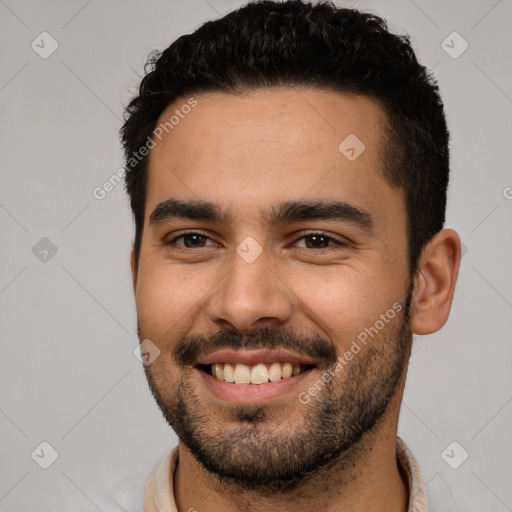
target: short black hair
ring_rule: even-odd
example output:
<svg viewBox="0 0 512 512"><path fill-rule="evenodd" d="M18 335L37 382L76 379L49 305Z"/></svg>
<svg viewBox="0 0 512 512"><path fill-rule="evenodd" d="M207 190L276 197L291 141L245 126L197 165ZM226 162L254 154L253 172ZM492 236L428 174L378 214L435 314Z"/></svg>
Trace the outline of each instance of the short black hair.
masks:
<svg viewBox="0 0 512 512"><path fill-rule="evenodd" d="M386 113L386 126L383 130L384 148L382 156L384 178L393 186L403 188L406 203L410 272L414 272L423 247L444 226L449 169L449 136L437 82L424 66L418 63L408 35L396 35L389 32L386 21L376 15L354 9L338 8L331 1L314 4L299 0L281 2L267 1L252 2L216 20L205 23L192 33L180 37L161 53L154 51L149 56L138 92L126 108L124 124L120 132L127 162L125 179L135 223L134 252L138 264L144 222L148 156L140 157L139 151L151 138L159 117L168 106L180 97L209 92L236 94L267 87L296 86L365 95L377 100Z"/></svg>

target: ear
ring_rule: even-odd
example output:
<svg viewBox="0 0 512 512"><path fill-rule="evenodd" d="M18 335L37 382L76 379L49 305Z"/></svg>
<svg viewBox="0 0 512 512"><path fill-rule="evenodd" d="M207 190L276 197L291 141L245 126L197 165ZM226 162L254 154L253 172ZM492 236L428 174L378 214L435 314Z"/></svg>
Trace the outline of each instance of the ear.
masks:
<svg viewBox="0 0 512 512"><path fill-rule="evenodd" d="M411 314L411 325L413 333L421 335L433 333L442 328L447 321L451 307L461 258L460 238L454 230L444 229L435 235L423 249L418 265L418 269L414 279L414 291Z"/></svg>
<svg viewBox="0 0 512 512"><path fill-rule="evenodd" d="M137 270L138 272L135 256L135 251L133 245L132 247L130 259L130 263L132 276L132 279L134 294L136 290L137 276Z"/></svg>

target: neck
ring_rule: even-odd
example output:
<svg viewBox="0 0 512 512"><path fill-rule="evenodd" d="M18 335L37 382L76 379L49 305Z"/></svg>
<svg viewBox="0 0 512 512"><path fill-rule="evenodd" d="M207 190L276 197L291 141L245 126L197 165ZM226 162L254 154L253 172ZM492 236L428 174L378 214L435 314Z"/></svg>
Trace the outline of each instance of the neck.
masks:
<svg viewBox="0 0 512 512"><path fill-rule="evenodd" d="M247 490L234 483L222 481L215 475L208 473L195 459L183 444L179 444L179 461L174 478L174 491L177 507L180 512L206 509L227 512L237 512L241 510L252 510L290 512L298 509L315 510L321 502L323 512L368 510L392 512L407 512L408 488L398 468L396 456L396 436L397 414L383 418L377 430L368 433L353 447L328 466L321 468L309 476L291 490L281 489L277 492Z"/></svg>

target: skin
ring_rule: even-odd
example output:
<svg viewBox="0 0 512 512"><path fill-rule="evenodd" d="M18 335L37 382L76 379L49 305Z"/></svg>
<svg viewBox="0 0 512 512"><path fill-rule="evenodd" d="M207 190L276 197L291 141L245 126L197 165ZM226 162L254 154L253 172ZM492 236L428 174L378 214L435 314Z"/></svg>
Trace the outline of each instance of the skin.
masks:
<svg viewBox="0 0 512 512"><path fill-rule="evenodd" d="M389 186L381 172L383 109L369 97L308 89L260 89L243 95L205 94L195 96L199 104L150 151L144 230L138 268L132 251L131 264L141 339L152 339L162 353L146 370L165 400L171 401L180 379L186 379L198 408L206 412L205 433L219 428L236 430L243 428L197 376L197 369L188 374L176 363L173 350L183 337L191 335L207 336L228 328L248 334L264 327L291 329L328 340L340 355L350 348L352 341L395 303L403 303L411 283L407 259L406 214L403 190ZM173 484L178 511L197 510L312 510L321 502L323 511L406 511L409 491L396 465L396 433L406 374L404 369L379 424L328 467L318 469L287 495L243 489L205 470L183 443L179 443L179 463ZM409 328L418 335L438 331L448 319L460 260L460 242L456 232L446 229L437 234L423 250L413 285ZM375 229L370 233L347 221L305 220L271 227L264 223L258 213L283 200L343 200L370 214ZM150 226L149 217L157 205L171 197L182 200L208 200L216 203L230 215L226 223L174 219ZM276 438L292 435L320 394L307 405L295 400L274 399L266 426ZM337 148L349 134L355 134L367 146L355 161L348 161ZM348 246L309 249L303 236L318 231L335 240L349 241ZM190 229L209 237L204 247L186 248L182 239L170 247L164 243ZM250 265L236 253L237 246L250 235L264 250ZM378 340L388 339L382 354L390 354L398 320L385 326ZM307 391L323 372L315 368L296 391ZM168 107L161 117L163 122L188 99L184 97ZM409 335L404 357L409 358L411 340ZM367 349L354 358L368 357Z"/></svg>

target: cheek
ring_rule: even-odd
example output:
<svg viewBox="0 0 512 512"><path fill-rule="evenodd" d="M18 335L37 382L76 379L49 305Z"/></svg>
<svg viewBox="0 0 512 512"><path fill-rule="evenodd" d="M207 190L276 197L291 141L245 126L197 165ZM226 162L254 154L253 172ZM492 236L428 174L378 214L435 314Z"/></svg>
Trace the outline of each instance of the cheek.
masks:
<svg viewBox="0 0 512 512"><path fill-rule="evenodd" d="M215 280L208 271L194 270L177 265L172 265L154 261L141 266L138 279L135 297L138 317L144 337L157 339L162 346L179 338L187 333L201 305L201 299L215 287Z"/></svg>
<svg viewBox="0 0 512 512"><path fill-rule="evenodd" d="M327 336L343 349L349 346L354 339L367 327L371 326L397 302L403 300L400 283L389 279L384 282L382 275L382 270L375 269L371 272L355 268L345 267L328 271L324 268L318 279L313 279L312 275L295 275L292 280L294 292L299 300L301 311L313 324L321 328Z"/></svg>

